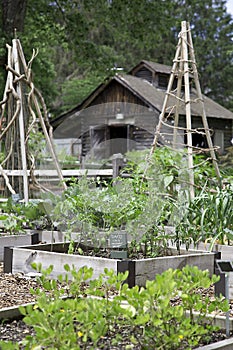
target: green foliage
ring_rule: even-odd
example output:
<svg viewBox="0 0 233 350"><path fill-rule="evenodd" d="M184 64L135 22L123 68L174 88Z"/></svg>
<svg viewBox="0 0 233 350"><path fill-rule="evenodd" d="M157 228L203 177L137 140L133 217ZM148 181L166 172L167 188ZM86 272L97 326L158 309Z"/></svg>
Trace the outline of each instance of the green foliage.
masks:
<svg viewBox="0 0 233 350"><path fill-rule="evenodd" d="M141 238L137 238L132 240L128 245L128 254L129 258L139 258L137 257L152 258L162 256L167 256L171 254L169 247L170 242L175 240L175 233L171 230L168 229L167 232L162 225L156 226L150 228L147 232L143 233Z"/></svg>
<svg viewBox="0 0 233 350"><path fill-rule="evenodd" d="M80 77L76 77L68 79L63 82L61 87L62 91L63 101L63 106L60 107L60 112L65 112L68 110L70 110L75 107L80 103L93 91L94 91L99 84L102 83L103 77L101 76L96 75L92 72L91 76L86 75L84 78Z"/></svg>
<svg viewBox="0 0 233 350"><path fill-rule="evenodd" d="M225 0L210 0L206 2L198 0L172 0L156 1L138 0L134 1L126 0L109 1L103 0L96 2L92 0L78 1L63 0L58 2L54 2L30 0L27 4L27 8L23 31L20 36L27 60L29 60L33 49L39 49L39 54L33 65L34 78L35 84L42 92L50 111L55 116L77 105L101 81L115 73L113 68L122 67L127 72L142 59L152 60L157 62L171 65L175 52L181 21L185 20L190 21L199 73L203 92L217 101L232 109L232 51L231 47L232 29L233 24L231 16L226 12ZM5 57L5 36L2 28L0 47L0 57ZM2 92L5 82L1 78Z"/></svg>
<svg viewBox="0 0 233 350"><path fill-rule="evenodd" d="M132 249L132 253L140 250L143 244L146 255L159 255L166 251L169 240L175 241L178 248L182 242L188 248L191 243L196 244L211 237L218 237L222 242L225 237L230 238L232 229L232 185L227 186L223 189L220 189L212 164L202 156L194 156L195 195L194 199L189 198L189 175L187 169L187 151L178 151L162 147L155 150L145 179L143 176L147 152L131 152L127 153L128 165L126 171L131 174L130 178L122 178L114 179L114 183L90 179L85 176L78 180L73 182L60 198L56 196L51 197L52 204L48 211L51 219L61 230L69 232L81 232L85 238L90 237L95 244L100 245L98 234L100 230L105 231L107 236L112 230L125 229L138 244L138 237L143 237L137 246ZM172 232L165 234L164 225L175 226L175 237Z"/></svg>
<svg viewBox="0 0 233 350"><path fill-rule="evenodd" d="M147 156L147 152L131 152L127 154L128 163L127 172L131 174L130 178L117 178L112 182L100 181L100 179L91 179L85 176L74 182L59 196L48 193L42 202L35 201L26 205L14 203L11 199L1 207L4 213L2 219L12 233L26 227L57 227L65 233L70 240L70 232L80 232L84 240L90 238L96 247L100 246L99 231L105 231L105 240L112 230L125 229L136 241L130 253L134 254L143 247L146 256L157 256L166 251L169 240L175 241L178 248L182 242L188 248L191 243L196 244L200 241L209 240L213 237L212 244L217 240L221 242L230 242L232 238L233 207L232 196L232 185L228 184L223 188L219 188L212 164L202 156L194 156L195 198L189 199L189 179L186 160L186 150L179 152L162 146L154 152L146 178L143 177ZM163 225L175 226L175 235L171 232L166 234ZM74 249L71 244L70 253ZM138 237L143 237L139 243Z"/></svg>
<svg viewBox="0 0 233 350"><path fill-rule="evenodd" d="M4 233L7 233L11 235L15 234L24 233L24 230L23 225L24 221L22 217L17 217L19 216L12 214L14 213L8 213L10 214L5 213L5 214L0 215L1 227Z"/></svg>
<svg viewBox="0 0 233 350"><path fill-rule="evenodd" d="M111 270L106 269L97 279L91 279L87 285L87 281L92 277L93 270L84 267L77 271L66 264L64 267L67 273L65 277L58 277L60 282L68 281L68 273L70 277L69 290L57 287L57 281L47 278L53 267L43 270L41 266L33 266L43 274L39 279L40 287L34 292L38 296L36 304L20 308L25 323L33 327L35 335L26 337L21 344L14 344L10 342L0 342L1 349L17 349L22 345L25 350L46 348L61 349L104 348L107 343L109 348L115 344L120 347L122 341L127 339L126 349L133 349L135 344L139 344L144 349L169 349L177 350L181 348L190 349L204 340L211 339L212 332L218 328L213 325L213 319L206 318L207 314L219 310L226 312L229 308L228 302L220 296L210 301L207 295L199 293L201 288L208 288L220 278L216 276L209 277L208 271L202 271L195 267L186 266L181 270L174 270L170 269L159 275L152 281L147 281L145 288L134 287L130 289L124 281L129 273L121 273L117 275ZM180 302L172 305L173 300L178 298ZM114 296L110 293L114 290ZM86 288L82 287L85 282ZM199 313L194 316L195 312Z"/></svg>
<svg viewBox="0 0 233 350"><path fill-rule="evenodd" d="M4 230L11 234L24 233L26 228L28 229L33 228L31 229L40 228L51 227L52 224L49 217L48 218L46 207L46 203L42 201L31 201L27 204L19 202L15 203L10 197L6 203L1 203L1 210L2 212L0 216L1 224Z"/></svg>
<svg viewBox="0 0 233 350"><path fill-rule="evenodd" d="M201 241L209 241L212 245L217 242L221 244L232 242L233 236L233 199L232 194L233 190L232 185L228 185L224 189L218 188L214 190L210 191L203 190L201 193L188 203L187 208L180 222L176 227L178 238L182 243L187 242L187 236L191 237L192 243L196 244Z"/></svg>
<svg viewBox="0 0 233 350"><path fill-rule="evenodd" d="M222 172L224 176L224 180L229 181L227 182L233 183L233 146L226 148L226 153L220 156L219 159L219 164L221 171Z"/></svg>
<svg viewBox="0 0 233 350"><path fill-rule="evenodd" d="M83 177L76 183L71 184L69 188L64 193L61 200L55 206L52 215L53 219L58 221L62 225L66 224L70 227L78 227L85 232L90 232L96 228L106 230L110 230L113 228L121 228L125 227L126 223L139 215L143 208L144 202L145 204L146 195L143 190L139 191L136 188L137 175L133 179L119 180L117 184L115 185L105 183L101 189L96 182L86 177ZM60 213L64 213L61 219Z"/></svg>

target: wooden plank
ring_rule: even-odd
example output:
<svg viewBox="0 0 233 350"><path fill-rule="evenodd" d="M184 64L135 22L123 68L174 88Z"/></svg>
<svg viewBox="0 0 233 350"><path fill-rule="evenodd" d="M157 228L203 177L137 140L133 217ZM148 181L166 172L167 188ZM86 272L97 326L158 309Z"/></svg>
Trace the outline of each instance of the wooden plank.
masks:
<svg viewBox="0 0 233 350"><path fill-rule="evenodd" d="M67 264L71 267L74 266L77 270L84 266L93 267L93 274L92 279L97 278L99 274L104 273L104 268L112 269L117 273L117 261L119 260L111 259L85 256L51 252L41 251L30 249L19 247L21 248L13 248L12 267L12 273L17 273L21 272L26 274L36 272L32 269L31 264L33 262L37 263L42 262L42 267L45 269L49 267L52 264L54 268L50 276L52 278L57 278L58 275L65 274L64 265Z"/></svg>
<svg viewBox="0 0 233 350"><path fill-rule="evenodd" d="M12 235L14 234L6 236L0 235L0 261L3 261L4 259L4 247L9 246L20 246L28 244L31 244L31 236L32 235L28 234Z"/></svg>
<svg viewBox="0 0 233 350"><path fill-rule="evenodd" d="M28 203L29 197L28 185L27 168L26 146L25 143L25 129L24 122L26 118L23 114L23 108L22 89L20 79L16 88L17 92L20 102L20 110L18 119L19 125L20 145L21 153L21 157L23 177L23 185L24 199L25 203ZM13 39L12 44L13 42L13 46L12 57L15 67L16 72L20 75L20 67L18 54L17 47L17 39Z"/></svg>
<svg viewBox="0 0 233 350"><path fill-rule="evenodd" d="M137 260L135 266L135 284L140 286L144 286L147 280L153 280L156 274L161 274L166 270L170 268L177 269L181 269L187 265L194 266L198 266L198 268L204 270L208 269L211 276L214 271L214 253L205 252L198 252L194 253L188 252L188 254L174 256L170 256L154 258Z"/></svg>
<svg viewBox="0 0 233 350"><path fill-rule="evenodd" d="M62 171L62 175L65 177L75 177L87 175L88 176L112 176L113 174L113 170L111 169L65 169L63 170ZM57 176L57 170L39 169L34 171L34 175L37 176L42 176L53 177ZM7 176L23 176L25 171L21 170L6 170L8 169L4 170L4 171ZM27 173L28 177L30 175L30 171L28 170L27 169Z"/></svg>

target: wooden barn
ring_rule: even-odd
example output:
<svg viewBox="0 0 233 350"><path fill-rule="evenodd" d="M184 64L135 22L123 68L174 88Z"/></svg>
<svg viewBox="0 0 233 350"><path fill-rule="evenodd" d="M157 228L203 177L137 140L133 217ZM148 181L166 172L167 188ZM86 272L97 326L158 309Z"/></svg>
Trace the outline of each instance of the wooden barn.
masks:
<svg viewBox="0 0 233 350"><path fill-rule="evenodd" d="M54 119L51 123L54 129L54 136L57 142L64 139L78 140L81 144L81 157L108 159L114 153L124 153L131 150L142 150L151 146L156 128L162 108L171 71L171 67L153 62L143 60L127 74L117 74L97 87L84 101L72 110ZM223 153L227 147L231 146L233 131L233 113L207 97L203 95L205 110L212 138L213 144L218 147L219 152ZM171 113L168 109L166 123L163 128L160 140L161 145L172 142L174 118L171 117ZM194 103L191 108L192 118L192 128L201 131L203 127L200 106ZM186 138L185 125L185 104L181 102L179 108L180 120L179 141L181 145L185 144ZM207 147L205 136L200 132L192 135L193 146ZM195 101L196 96L195 91L192 87L192 76L190 82L191 100ZM175 99L171 96L169 102L171 106L175 105ZM71 146L71 154L75 154L75 141Z"/></svg>

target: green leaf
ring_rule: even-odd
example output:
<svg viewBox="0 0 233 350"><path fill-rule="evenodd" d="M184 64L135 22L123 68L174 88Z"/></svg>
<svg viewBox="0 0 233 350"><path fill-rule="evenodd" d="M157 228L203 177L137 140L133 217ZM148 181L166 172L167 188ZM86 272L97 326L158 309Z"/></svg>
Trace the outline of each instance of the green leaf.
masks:
<svg viewBox="0 0 233 350"><path fill-rule="evenodd" d="M173 175L168 175L170 176L165 176L164 179L164 185L166 189L170 184L171 184L174 179Z"/></svg>
<svg viewBox="0 0 233 350"><path fill-rule="evenodd" d="M70 272L70 270L71 270L69 265L67 264L65 264L64 267L65 271Z"/></svg>

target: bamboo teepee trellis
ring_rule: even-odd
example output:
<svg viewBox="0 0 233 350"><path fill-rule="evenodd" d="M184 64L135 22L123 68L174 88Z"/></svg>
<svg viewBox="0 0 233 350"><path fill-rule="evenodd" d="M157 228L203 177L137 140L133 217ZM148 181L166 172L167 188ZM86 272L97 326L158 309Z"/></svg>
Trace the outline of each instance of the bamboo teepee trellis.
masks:
<svg viewBox="0 0 233 350"><path fill-rule="evenodd" d="M5 157L0 166L0 172L4 179L6 187L11 194L19 193L26 204L29 199L29 176L36 187L42 188L34 176L35 164L35 158L29 151L27 144L30 137L30 133L35 126L38 128L38 120L41 128L60 180L64 188L66 188L60 167L57 159L52 140L52 132L48 120L46 107L43 98L32 82L32 78L31 65L37 53L34 51L31 59L27 65L24 55L22 47L19 39L12 39L12 46L7 45L8 55L6 70L7 70L7 78L2 102L0 103L1 109L1 128L0 141L4 140L5 146ZM13 171L21 171L20 176L8 176L10 170L13 175Z"/></svg>
<svg viewBox="0 0 233 350"><path fill-rule="evenodd" d="M200 105L201 115L204 133L206 137L208 148L207 150L210 154L216 174L220 182L221 178L215 153L215 148L213 145L205 111L204 103L200 85L194 51L190 26L188 22L184 21L181 24L181 30L175 55L168 85L162 109L156 129L155 134L148 161L144 174L146 174L150 161L152 155L158 145L158 141L161 134L161 130L164 124L166 124L166 116L169 110L169 118L174 111L174 125L170 126L173 130L173 140L172 144L173 148L177 148L177 135L178 131L184 129L179 127L180 104L183 103L185 105L186 123L185 131L187 135L187 141L188 163L189 175L190 197L193 198L195 194L194 189L193 155L193 150L198 148L192 145L192 134L198 132L198 130L192 128L192 118L191 107L192 103L198 104ZM190 78L191 74L194 79L197 97L192 101L190 91ZM171 107L169 104L169 97L175 98L175 104ZM175 78L177 78L176 90L172 90ZM184 85L184 97L181 96L181 89L183 83Z"/></svg>

